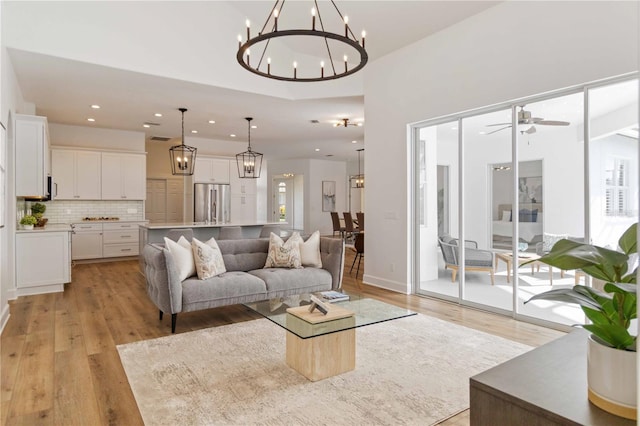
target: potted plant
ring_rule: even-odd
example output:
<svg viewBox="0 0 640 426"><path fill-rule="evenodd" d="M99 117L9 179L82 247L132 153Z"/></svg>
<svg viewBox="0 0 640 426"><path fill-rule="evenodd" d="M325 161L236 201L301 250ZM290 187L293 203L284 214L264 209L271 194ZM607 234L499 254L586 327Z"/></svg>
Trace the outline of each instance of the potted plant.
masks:
<svg viewBox="0 0 640 426"><path fill-rule="evenodd" d="M588 342L588 399L597 406L619 416L637 419L636 384L637 371L636 358L637 326L636 322L637 316L637 266L632 263L637 262L637 222L627 229L618 241L620 251L612 250L597 246L566 240L559 240L549 253L536 260L564 270L581 270L586 274L605 283L602 291L591 287L576 285L571 288L556 289L533 296L526 303L536 300L550 300L578 304L591 323L580 325L591 333Z"/></svg>
<svg viewBox="0 0 640 426"><path fill-rule="evenodd" d="M37 221L36 217L32 215L25 215L20 221L20 223L23 227L23 229L30 230L32 230Z"/></svg>
<svg viewBox="0 0 640 426"><path fill-rule="evenodd" d="M46 210L46 205L42 203L36 202L31 206L31 210L33 215L37 220L36 227L43 227L49 219L43 218L43 215Z"/></svg>

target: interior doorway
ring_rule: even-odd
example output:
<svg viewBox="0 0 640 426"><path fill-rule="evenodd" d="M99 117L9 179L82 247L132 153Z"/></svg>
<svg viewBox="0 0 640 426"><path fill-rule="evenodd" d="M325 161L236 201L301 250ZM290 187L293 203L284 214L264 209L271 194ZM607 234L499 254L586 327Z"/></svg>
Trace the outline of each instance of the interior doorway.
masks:
<svg viewBox="0 0 640 426"><path fill-rule="evenodd" d="M272 219L274 222L289 223L293 228L294 216L294 180L292 177L280 178L278 177L273 179L273 204Z"/></svg>

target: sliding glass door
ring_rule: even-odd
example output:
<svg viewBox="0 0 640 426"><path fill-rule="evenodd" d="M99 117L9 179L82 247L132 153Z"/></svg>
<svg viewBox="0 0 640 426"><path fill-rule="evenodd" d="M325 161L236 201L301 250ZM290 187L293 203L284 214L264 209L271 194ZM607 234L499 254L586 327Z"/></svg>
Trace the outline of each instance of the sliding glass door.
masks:
<svg viewBox="0 0 640 426"><path fill-rule="evenodd" d="M561 239L566 238L616 248L618 238L630 224L638 221L638 78L622 78L480 110L414 126L414 202L413 238L416 292L541 323L567 325L585 322L584 315L578 307L558 302L542 301L527 302L533 295L553 289L570 287L576 284L595 285L580 270L560 270L535 261Z"/></svg>

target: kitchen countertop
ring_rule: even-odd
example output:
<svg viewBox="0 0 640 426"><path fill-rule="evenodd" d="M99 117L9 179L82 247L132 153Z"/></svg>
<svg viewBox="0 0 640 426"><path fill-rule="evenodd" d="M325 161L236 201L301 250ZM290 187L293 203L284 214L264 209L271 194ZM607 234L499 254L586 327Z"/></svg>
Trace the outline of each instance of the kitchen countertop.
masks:
<svg viewBox="0 0 640 426"><path fill-rule="evenodd" d="M169 229L192 228L215 228L237 226L244 227L248 227L270 225L287 225L287 222L261 222L239 223L227 223L221 224L198 222L184 222L180 223L151 223L139 226L142 228L150 229Z"/></svg>
<svg viewBox="0 0 640 426"><path fill-rule="evenodd" d="M34 227L34 230L17 229L15 233L34 233L57 232L71 232L72 230L70 224L48 224L43 227Z"/></svg>
<svg viewBox="0 0 640 426"><path fill-rule="evenodd" d="M70 222L70 224L78 225L79 224L107 223L148 223L148 220L140 219L142 220L79 220Z"/></svg>

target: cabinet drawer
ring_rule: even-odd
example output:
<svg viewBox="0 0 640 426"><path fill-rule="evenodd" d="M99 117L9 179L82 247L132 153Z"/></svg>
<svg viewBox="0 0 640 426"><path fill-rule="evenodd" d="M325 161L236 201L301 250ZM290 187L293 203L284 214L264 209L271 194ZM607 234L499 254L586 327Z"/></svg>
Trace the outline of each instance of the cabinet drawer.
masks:
<svg viewBox="0 0 640 426"><path fill-rule="evenodd" d="M117 230L135 230L137 233L140 223L134 222L130 222L126 223L104 223L102 228L106 231Z"/></svg>
<svg viewBox="0 0 640 426"><path fill-rule="evenodd" d="M77 223L72 225L72 228L74 232L101 232L103 229L103 225L100 223Z"/></svg>
<svg viewBox="0 0 640 426"><path fill-rule="evenodd" d="M135 256L139 254L138 242L131 244L116 244L104 245L103 250L103 257L110 257L131 256Z"/></svg>
<svg viewBox="0 0 640 426"><path fill-rule="evenodd" d="M134 243L138 243L138 230L108 231L103 232L103 243L106 244Z"/></svg>

